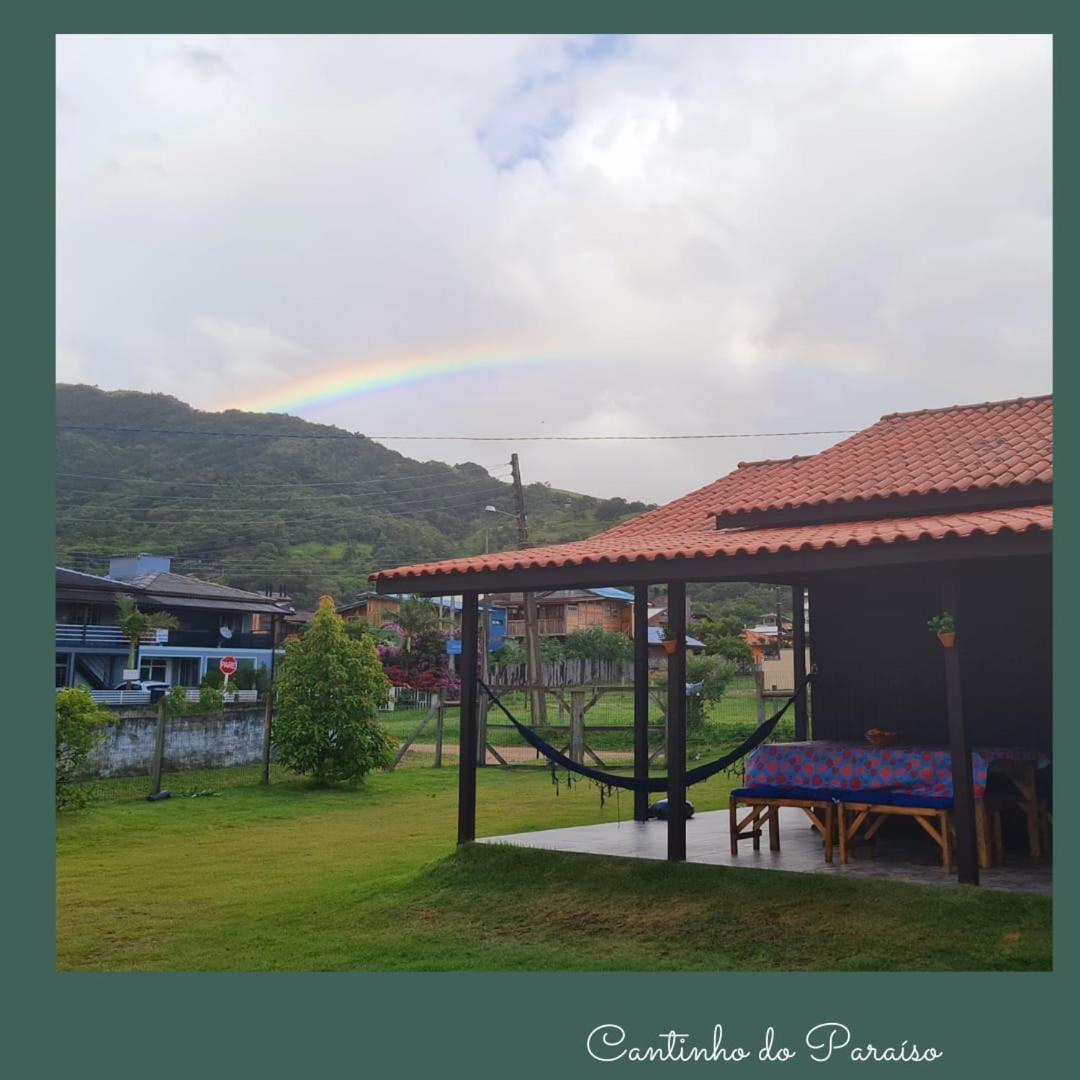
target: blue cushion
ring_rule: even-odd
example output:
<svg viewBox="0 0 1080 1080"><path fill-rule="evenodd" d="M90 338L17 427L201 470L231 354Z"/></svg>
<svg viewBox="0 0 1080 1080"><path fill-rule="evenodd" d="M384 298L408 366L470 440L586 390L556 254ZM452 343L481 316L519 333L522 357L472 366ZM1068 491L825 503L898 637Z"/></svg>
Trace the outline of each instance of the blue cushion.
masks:
<svg viewBox="0 0 1080 1080"><path fill-rule="evenodd" d="M737 789L731 793L733 798L786 799L826 802L831 801L916 808L947 810L953 808L953 799L899 792L883 789L866 789L858 791L789 787L763 785L754 787Z"/></svg>
<svg viewBox="0 0 1080 1080"><path fill-rule="evenodd" d="M900 807L948 810L953 808L953 799L892 791L883 789L865 789L861 791L841 791L833 793L838 801L848 803L861 803L877 805L890 805Z"/></svg>

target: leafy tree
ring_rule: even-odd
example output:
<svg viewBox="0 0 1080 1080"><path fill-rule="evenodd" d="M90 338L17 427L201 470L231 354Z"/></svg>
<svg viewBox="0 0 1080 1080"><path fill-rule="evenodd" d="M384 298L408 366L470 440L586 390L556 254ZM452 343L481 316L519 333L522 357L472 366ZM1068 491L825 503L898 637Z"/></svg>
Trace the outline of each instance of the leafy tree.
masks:
<svg viewBox="0 0 1080 1080"><path fill-rule="evenodd" d="M274 690L277 709L273 737L279 762L295 772L311 775L317 783L358 782L372 769L391 763L393 740L375 719L388 685L372 638L350 639L330 597L322 597L310 629L302 638L286 643L286 652Z"/></svg>
<svg viewBox="0 0 1080 1080"><path fill-rule="evenodd" d="M427 600L417 597L408 597L401 600L395 620L396 624L402 631L404 649L408 652L412 652L415 640L438 632L439 626L438 612L435 606Z"/></svg>
<svg viewBox="0 0 1080 1080"><path fill-rule="evenodd" d="M735 634L726 633L738 620L732 617L725 617L715 622L702 622L695 624L691 629L691 635L704 642L706 656L722 656L738 665L751 664L753 656L751 648L741 637L741 626Z"/></svg>
<svg viewBox="0 0 1080 1080"><path fill-rule="evenodd" d="M563 643L554 637L547 636L541 638L540 645L541 662L559 662L565 659L567 654Z"/></svg>
<svg viewBox="0 0 1080 1080"><path fill-rule="evenodd" d="M135 668L138 648L141 640L153 630L160 629L173 629L179 625L176 617L166 612L147 613L140 610L132 596L118 592L116 596L118 612L117 623L123 635L128 639L129 645L128 668Z"/></svg>
<svg viewBox="0 0 1080 1080"><path fill-rule="evenodd" d="M630 638L623 634L607 631L599 627L594 627L573 632L567 635L564 645L566 658L576 659L610 661L631 659L633 655L633 644Z"/></svg>
<svg viewBox="0 0 1080 1080"><path fill-rule="evenodd" d="M719 657L707 656L686 656L686 681L688 690L686 700L686 717L688 730L696 730L704 726L707 705L720 700L735 674L736 669L734 664ZM666 669L661 669L651 680L654 685L662 689L667 687Z"/></svg>
<svg viewBox="0 0 1080 1080"><path fill-rule="evenodd" d="M497 650L493 652L491 658L494 663L504 665L523 665L527 663L527 652L523 644L513 640L508 640Z"/></svg>
<svg viewBox="0 0 1080 1080"><path fill-rule="evenodd" d="M88 691L80 686L62 690L56 694L55 743L55 799L57 808L73 808L85 804L87 788L76 785L75 781L89 754L103 736L101 727L111 719L109 711L97 705Z"/></svg>

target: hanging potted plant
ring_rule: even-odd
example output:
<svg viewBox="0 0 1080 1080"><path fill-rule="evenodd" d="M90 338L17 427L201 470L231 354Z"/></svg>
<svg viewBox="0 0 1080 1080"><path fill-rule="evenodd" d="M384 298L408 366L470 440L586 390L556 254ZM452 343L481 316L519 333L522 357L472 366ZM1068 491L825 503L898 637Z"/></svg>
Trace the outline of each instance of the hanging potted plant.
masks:
<svg viewBox="0 0 1080 1080"><path fill-rule="evenodd" d="M956 634L953 616L948 612L944 612L931 618L928 622L929 629L937 635L943 647L950 648L954 647Z"/></svg>
<svg viewBox="0 0 1080 1080"><path fill-rule="evenodd" d="M671 654L675 653L677 646L677 642L668 625L664 625L662 629L661 639L661 643L666 653Z"/></svg>

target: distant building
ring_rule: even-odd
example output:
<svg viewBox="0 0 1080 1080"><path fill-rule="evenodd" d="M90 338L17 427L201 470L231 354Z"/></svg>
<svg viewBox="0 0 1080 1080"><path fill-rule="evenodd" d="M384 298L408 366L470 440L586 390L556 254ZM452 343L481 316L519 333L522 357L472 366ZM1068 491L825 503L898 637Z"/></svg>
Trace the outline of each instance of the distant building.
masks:
<svg viewBox="0 0 1080 1080"><path fill-rule="evenodd" d="M594 589L570 589L536 593L538 627L541 637L563 638L576 631L598 628L610 632L633 636L633 594L616 588L598 588ZM512 639L525 639L524 593L493 593L488 598L493 605L507 609L507 636Z"/></svg>
<svg viewBox="0 0 1080 1080"><path fill-rule="evenodd" d="M171 613L180 625L175 629L157 630L140 643L136 655L141 679L189 687L198 686L208 669L215 668L223 655L235 656L240 667L269 667L272 655L274 625L293 613L287 597L246 591L172 572L169 556L141 555L111 559L107 576L92 575L61 567L56 567L56 687L83 686L96 691L120 687L128 659L130 645L117 624L117 594L130 595L142 611Z"/></svg>

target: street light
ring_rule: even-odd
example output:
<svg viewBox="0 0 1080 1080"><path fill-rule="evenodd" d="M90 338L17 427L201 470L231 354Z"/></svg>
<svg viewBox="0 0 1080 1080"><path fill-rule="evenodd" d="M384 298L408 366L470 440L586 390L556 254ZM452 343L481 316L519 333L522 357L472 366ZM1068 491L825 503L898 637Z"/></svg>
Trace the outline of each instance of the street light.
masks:
<svg viewBox="0 0 1080 1080"><path fill-rule="evenodd" d="M516 514L504 511L501 510L492 505L488 505L483 508L485 512L500 514L513 518L517 518Z"/></svg>

